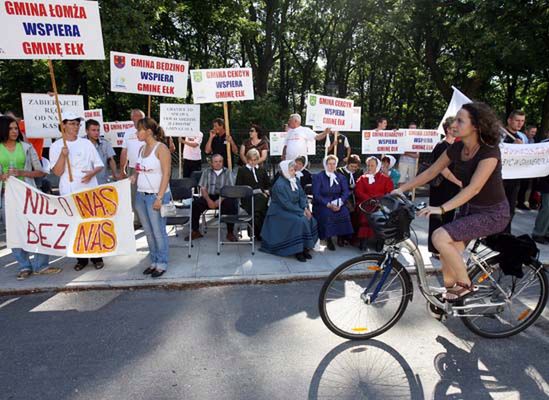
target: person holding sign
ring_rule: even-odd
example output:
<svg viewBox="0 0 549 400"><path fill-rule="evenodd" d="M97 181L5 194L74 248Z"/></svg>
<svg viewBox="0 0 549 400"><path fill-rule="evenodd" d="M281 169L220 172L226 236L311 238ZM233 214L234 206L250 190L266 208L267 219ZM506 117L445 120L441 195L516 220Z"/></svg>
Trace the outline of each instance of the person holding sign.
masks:
<svg viewBox="0 0 549 400"><path fill-rule="evenodd" d="M238 149L232 137L226 135L225 126L224 120L220 118L215 118L212 123L212 129L210 132L210 136L205 146L205 153L211 155L220 154L223 158L224 166L228 168L228 157L232 157L233 154L227 154L227 140L229 141L232 153L234 154L238 154Z"/></svg>
<svg viewBox="0 0 549 400"><path fill-rule="evenodd" d="M400 175L400 180L399 182L401 185L412 180L416 176L417 172L417 168L419 157L419 153L415 152L404 152L404 154L400 156L398 168ZM408 129L417 129L417 124L413 122L409 124Z"/></svg>
<svg viewBox="0 0 549 400"><path fill-rule="evenodd" d="M301 156L307 156L307 140L314 140L318 141L324 139L330 131L330 128L325 129L323 133L317 134L310 128L301 126L301 116L298 114L293 114L289 116L288 125L288 129L284 144L282 155L282 160L294 160Z"/></svg>
<svg viewBox="0 0 549 400"><path fill-rule="evenodd" d="M249 131L250 138L243 143L240 148L240 158L244 165L247 161L247 154L251 149L255 149L259 152L260 156L258 162L261 167L264 164L268 157L269 151L269 143L263 136L262 130L260 126L255 124L252 124Z"/></svg>
<svg viewBox="0 0 549 400"><path fill-rule="evenodd" d="M135 201L135 208L139 216L147 241L151 263L149 267L144 270L143 274L156 278L162 276L168 268L169 250L168 236L166 229L167 217L163 216L161 212L162 205L169 203L171 199L171 194L169 184L171 173L171 157L169 149L164 143L165 138L163 129L151 118L143 118L137 122L137 138L143 145L138 154L135 166L136 176L132 176L132 180L136 180L137 190Z"/></svg>
<svg viewBox="0 0 549 400"><path fill-rule="evenodd" d="M93 119L90 119L85 122L85 127L87 138L95 147L104 165L109 165L114 179L117 175L116 163L114 159L116 153L115 152L110 142L100 137L100 126L99 122ZM97 174L97 180L99 185L107 183L109 181L107 173L107 168L105 167L101 172Z"/></svg>
<svg viewBox="0 0 549 400"><path fill-rule="evenodd" d="M5 116L0 116L0 186L6 183L7 179L11 176L15 176L24 181L31 186L35 187L34 179L45 176L38 155L32 146L24 141L16 120L13 118ZM31 276L33 272L37 274L52 274L60 272L60 268L48 267L49 256L45 254L41 254L35 253L32 261L30 257L33 253L28 252L20 248L12 248L12 253L19 265L18 280L22 280ZM6 216L6 206L4 196L2 192L1 204L2 212L2 219L5 226Z"/></svg>
<svg viewBox="0 0 549 400"><path fill-rule="evenodd" d="M498 145L501 139L499 122L494 112L485 103L473 102L463 105L457 114L458 129L455 136L462 140L454 142L436 161L432 166L412 180L392 193L398 195L431 181L446 168L453 165L455 175L463 184L463 189L455 196L438 207L429 206L418 212L420 216L444 215L448 212L460 208L456 219L435 230L432 236L432 241L440 256L446 292L443 296L449 302L458 301L475 290L469 278L462 254L470 241L482 237L500 233L510 220L509 204L506 198L502 178L502 166L500 149Z"/></svg>
<svg viewBox="0 0 549 400"><path fill-rule="evenodd" d="M197 132L196 136L188 137L182 137L179 139L180 143L184 145L183 152L183 177L187 178L191 177L192 173L195 171L201 171L202 158L200 146L202 142L203 138L203 132Z"/></svg>
<svg viewBox="0 0 549 400"><path fill-rule="evenodd" d="M327 248L331 251L335 251L335 246L332 238L335 236L342 237L346 237L353 234L353 228L351 222L350 214L346 204L351 194L346 180L344 176L336 171L338 160L336 156L332 155L328 155L323 162L325 170L314 175L312 188L313 192L313 213L318 224L319 239L326 240Z"/></svg>
<svg viewBox="0 0 549 400"><path fill-rule="evenodd" d="M347 137L338 132L332 132L332 130L328 136L327 134L326 140L327 154L337 155L335 156L339 159L340 166L347 162L348 158L351 154L351 147ZM335 144L336 146L335 136L337 133L337 154L335 154Z"/></svg>
<svg viewBox="0 0 549 400"><path fill-rule="evenodd" d="M66 146L62 139L57 139L50 148L50 161L53 166L51 172L60 177L59 184L59 191L60 195L66 195L84 189L93 188L98 186L97 175L104 169L104 164L93 144L88 140L78 136L81 122L83 118L76 114L70 112L62 114L62 123L64 127ZM89 262L88 258L78 258L74 269L78 271L82 270ZM102 258L91 258L97 270L103 268L104 264ZM69 170L68 163L72 173L72 182L69 176Z"/></svg>
<svg viewBox="0 0 549 400"><path fill-rule="evenodd" d="M261 233L262 241L261 251L280 256L295 256L300 263L312 258L310 251L315 245L318 239L317 223L308 207L307 196L296 180L295 171L295 162L290 160L280 162L281 177L273 185L271 196L271 201Z"/></svg>

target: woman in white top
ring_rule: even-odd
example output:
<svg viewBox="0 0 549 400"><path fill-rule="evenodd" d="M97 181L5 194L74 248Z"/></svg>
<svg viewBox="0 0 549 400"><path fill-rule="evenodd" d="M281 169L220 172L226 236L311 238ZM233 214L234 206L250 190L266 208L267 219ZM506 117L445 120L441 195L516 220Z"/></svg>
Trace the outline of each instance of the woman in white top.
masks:
<svg viewBox="0 0 549 400"><path fill-rule="evenodd" d="M164 136L164 130L152 118L142 118L137 124L137 134L138 140L145 143L140 150L135 169L137 177L137 191L135 201L135 208L144 230L147 240L150 253L151 265L143 272L155 278L163 275L167 268L169 247L166 229L166 218L161 216L160 210L162 205L168 203L171 197L169 183L171 172L171 156L168 147L162 143Z"/></svg>

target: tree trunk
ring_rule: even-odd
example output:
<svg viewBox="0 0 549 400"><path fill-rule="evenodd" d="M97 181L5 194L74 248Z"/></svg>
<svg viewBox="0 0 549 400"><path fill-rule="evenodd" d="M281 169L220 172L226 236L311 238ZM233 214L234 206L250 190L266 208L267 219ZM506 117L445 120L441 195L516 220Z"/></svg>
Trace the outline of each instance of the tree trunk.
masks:
<svg viewBox="0 0 549 400"><path fill-rule="evenodd" d="M545 95L542 108L541 127L541 137L545 138L545 132L549 131L549 80L548 78L547 83L546 91ZM549 74L546 74L548 77L549 78Z"/></svg>

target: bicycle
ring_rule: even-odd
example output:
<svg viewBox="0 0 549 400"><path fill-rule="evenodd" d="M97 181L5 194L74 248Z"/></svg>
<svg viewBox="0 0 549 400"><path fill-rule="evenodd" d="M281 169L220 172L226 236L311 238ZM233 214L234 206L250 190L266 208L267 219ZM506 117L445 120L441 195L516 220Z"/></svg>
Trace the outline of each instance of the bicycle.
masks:
<svg viewBox="0 0 549 400"><path fill-rule="evenodd" d="M466 264L471 281L478 289L458 302L452 303L443 301L442 295L446 289L433 287L428 284L424 260L415 242L410 238L410 225L416 214L424 205L417 206L406 199L389 195L360 204L359 209L369 216L370 225L378 235L385 239L384 250L379 253L367 253L344 262L333 271L324 283L319 296L319 310L323 322L333 333L344 338L356 340L373 338L385 332L397 323L404 313L408 304L413 298L413 286L410 274L397 258L405 250L411 254L417 275L419 290L426 300L429 311L443 321L448 317L459 317L467 328L481 336L489 338L503 338L518 334L536 321L541 314L548 300L548 282L543 266L538 260L539 252L522 264L523 277L506 275L500 267L498 253L486 246L484 239L476 239L470 251L470 256Z"/></svg>

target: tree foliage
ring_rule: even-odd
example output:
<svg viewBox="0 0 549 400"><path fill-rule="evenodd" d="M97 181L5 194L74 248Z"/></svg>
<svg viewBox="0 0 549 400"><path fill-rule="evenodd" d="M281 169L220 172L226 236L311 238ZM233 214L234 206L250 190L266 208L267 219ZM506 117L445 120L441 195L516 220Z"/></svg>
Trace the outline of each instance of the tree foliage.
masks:
<svg viewBox="0 0 549 400"><path fill-rule="evenodd" d="M363 109L363 128L371 127L376 117L382 115L389 118L391 126L403 126L413 120L426 128L436 126L452 93L451 85L458 87L470 97L488 102L503 116L514 108L525 108L529 123L549 128L549 0L530 0L517 2L492 0L219 0L101 0L100 4L103 34L107 58L110 50L189 60L192 68L249 66L253 69L256 101L231 104L233 128L243 128L250 122L257 122L269 129L280 129L289 112L304 112L306 93L317 92L351 98ZM55 62L60 92L83 94L87 108L103 108L107 120L127 119L130 107L146 107L147 97L110 92L109 59L102 61L77 61ZM41 61L1 61L0 66L0 108L20 111L20 92L47 92L50 88L46 62ZM222 113L219 105L203 106L203 121ZM159 102L192 102L191 94L186 99L154 98L153 114L157 113Z"/></svg>

